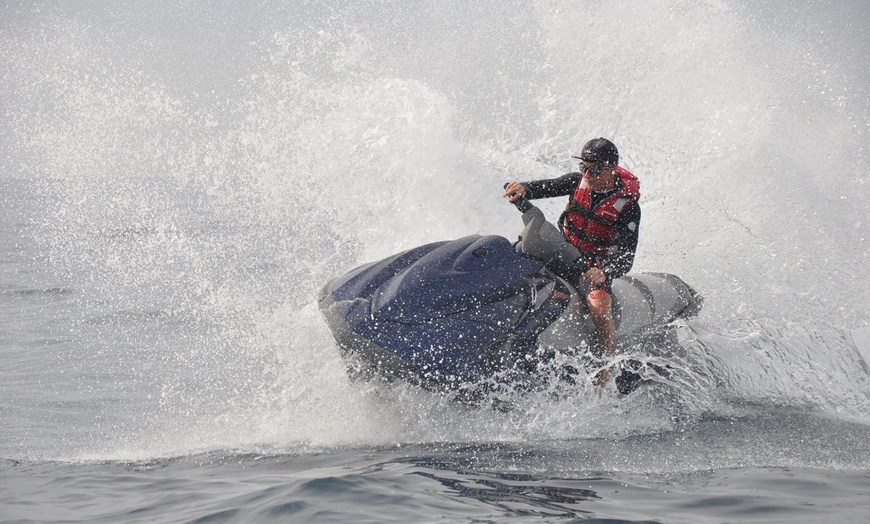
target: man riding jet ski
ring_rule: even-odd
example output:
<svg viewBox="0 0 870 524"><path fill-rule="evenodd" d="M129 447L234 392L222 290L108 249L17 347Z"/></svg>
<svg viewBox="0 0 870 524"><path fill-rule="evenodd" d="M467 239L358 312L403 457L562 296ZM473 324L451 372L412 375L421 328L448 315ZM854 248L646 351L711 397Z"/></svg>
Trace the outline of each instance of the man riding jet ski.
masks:
<svg viewBox="0 0 870 524"><path fill-rule="evenodd" d="M582 255L576 268L579 275L566 275L575 285L586 288L586 303L596 330L594 352L598 357L611 358L616 349L616 332L612 311L612 280L627 273L632 267L638 239L641 211L638 201L640 197L640 183L632 173L618 165L619 154L615 145L604 137L588 141L583 147L580 156L572 157L580 160L579 170L554 179L523 183L511 182L506 187L504 196L515 202L521 198L533 199L568 195L568 204L558 223L565 237ZM608 381L608 370L601 370L597 376L599 385L603 387Z"/></svg>
<svg viewBox="0 0 870 524"><path fill-rule="evenodd" d="M524 228L519 241L513 244L503 237L475 235L421 246L354 269L328 283L322 291L318 303L353 377L399 379L431 389L455 392L459 397L506 381L533 386L553 377L541 376L559 353L578 355L602 341L588 307L587 285L610 291L611 321L620 340L611 335L612 354L665 331L672 320L697 314L702 299L678 277L666 274L619 274L597 267L604 275L604 288L599 275L591 274L587 256L566 240L563 231L545 220L543 213L508 184L506 191L523 215ZM623 369L615 380L618 391L628 393L640 384L641 375L634 369ZM524 192L534 194L531 182ZM597 383L606 382L598 372Z"/></svg>

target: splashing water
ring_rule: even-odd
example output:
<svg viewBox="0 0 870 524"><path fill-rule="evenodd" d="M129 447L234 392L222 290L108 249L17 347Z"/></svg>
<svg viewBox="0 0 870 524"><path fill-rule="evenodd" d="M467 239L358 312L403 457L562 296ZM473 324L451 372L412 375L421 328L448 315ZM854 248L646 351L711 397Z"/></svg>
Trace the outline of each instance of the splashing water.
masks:
<svg viewBox="0 0 870 524"><path fill-rule="evenodd" d="M868 399L868 221L870 103L867 95L868 45L857 30L861 19L812 18L812 27L794 28L789 17L808 20L798 9L766 3L757 8L719 1L615 3L605 10L569 2L467 4L453 1L408 6L366 2L218 7L195 1L181 6L108 5L81 11L60 4L6 8L0 28L6 120L1 127L4 177L24 179L32 197L38 261L56 287L75 291L53 306L65 323L66 342L48 358L57 368L94 379L85 385L55 380L52 390L87 400L94 427L50 450L39 438L30 452L47 456L131 457L180 454L203 449L451 440L474 441L628 435L672 427L680 417L729 412L744 404L772 404L819 410L866 423ZM641 394L631 406L589 388L561 400L531 394L510 414L474 411L412 388L349 383L335 345L313 302L325 281L357 265L427 242L482 232L514 237L521 227L513 209L498 198L504 181L555 176L571 169L570 154L591 136L609 136L619 145L625 165L642 179L643 228L635 271L664 271L679 275L705 295L705 309L697 320L675 326L684 352L672 382ZM836 27L854 46L844 50L827 39L815 46L805 33L829 35ZM179 42L170 28L186 25L191 42ZM541 203L553 219L564 202Z"/></svg>

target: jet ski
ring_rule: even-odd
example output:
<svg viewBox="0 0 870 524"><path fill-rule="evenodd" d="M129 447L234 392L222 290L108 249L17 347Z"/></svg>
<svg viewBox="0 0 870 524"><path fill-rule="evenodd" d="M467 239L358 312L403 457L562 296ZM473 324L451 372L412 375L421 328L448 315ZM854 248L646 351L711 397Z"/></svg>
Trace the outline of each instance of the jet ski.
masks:
<svg viewBox="0 0 870 524"><path fill-rule="evenodd" d="M474 235L420 246L359 267L327 283L319 295L319 306L353 378L403 380L423 387L468 397L469 391L480 392L498 382L537 384L551 379L540 372L560 354L589 354L595 331L586 309L584 292L573 285L579 281L581 255L543 215L542 211L523 198L516 202L525 226L517 243L496 235ZM614 321L617 327L618 355L652 335L660 334L673 320L697 315L702 303L701 295L675 275L660 273L628 274L613 281ZM637 361L624 360L615 380L620 393L631 393L642 381ZM559 379L571 381L577 368L567 365ZM656 365L660 374L668 371Z"/></svg>

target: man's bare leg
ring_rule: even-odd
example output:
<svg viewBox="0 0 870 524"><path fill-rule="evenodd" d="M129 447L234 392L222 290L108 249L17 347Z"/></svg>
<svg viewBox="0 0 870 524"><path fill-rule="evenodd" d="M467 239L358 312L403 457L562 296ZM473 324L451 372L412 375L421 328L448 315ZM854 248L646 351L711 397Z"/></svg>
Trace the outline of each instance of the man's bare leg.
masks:
<svg viewBox="0 0 870 524"><path fill-rule="evenodd" d="M596 289L587 294L587 303L592 321L596 329L596 346L593 351L598 357L609 358L615 353L616 334L615 325L612 318L612 298L604 289ZM596 384L601 387L605 386L609 378L609 370L603 369L596 376Z"/></svg>

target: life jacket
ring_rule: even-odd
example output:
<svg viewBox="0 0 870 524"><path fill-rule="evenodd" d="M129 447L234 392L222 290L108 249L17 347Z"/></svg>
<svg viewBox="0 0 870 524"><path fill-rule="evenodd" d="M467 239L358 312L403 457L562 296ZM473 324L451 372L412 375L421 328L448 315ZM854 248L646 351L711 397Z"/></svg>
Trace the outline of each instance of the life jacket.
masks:
<svg viewBox="0 0 870 524"><path fill-rule="evenodd" d="M607 255L616 238L616 222L623 209L628 205L640 199L640 183L634 175L624 168L617 166L617 191L600 201L594 208L590 209L591 193L585 175L579 182L575 191L569 198L568 205L558 221L566 238L583 253L597 257Z"/></svg>

